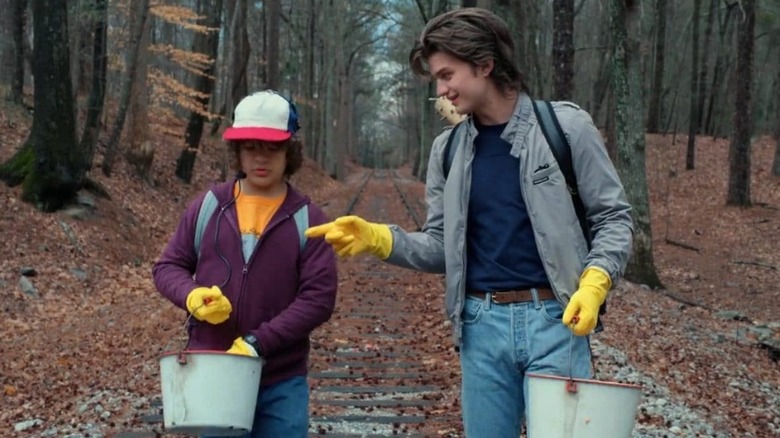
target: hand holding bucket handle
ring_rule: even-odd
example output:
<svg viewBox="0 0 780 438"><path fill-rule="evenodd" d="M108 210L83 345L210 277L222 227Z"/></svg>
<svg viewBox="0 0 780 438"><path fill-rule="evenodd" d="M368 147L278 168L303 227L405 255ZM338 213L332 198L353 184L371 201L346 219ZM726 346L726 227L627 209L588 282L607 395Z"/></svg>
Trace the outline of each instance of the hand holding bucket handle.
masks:
<svg viewBox="0 0 780 438"><path fill-rule="evenodd" d="M561 375L527 373L529 398L534 401L528 405L528 436L534 437L541 436L596 438L629 438L633 436L637 410L642 393L641 387L634 384L598 381L591 378L574 377L573 360L575 342L580 343L585 341L574 337L588 335L596 325L599 307L603 304L611 284L609 276L598 268L587 268L581 277L579 287L566 307L561 321L570 330L568 372L564 364Z"/></svg>
<svg viewBox="0 0 780 438"><path fill-rule="evenodd" d="M567 392L572 394L578 392L577 384L574 380L572 373L573 366L572 361L573 337L574 333L573 330L570 334L569 347L569 374L567 382L565 387ZM571 319L571 324L576 325L579 321L579 316L575 314Z"/></svg>
<svg viewBox="0 0 780 438"><path fill-rule="evenodd" d="M227 350L227 353L232 354L248 356L253 357L258 357L260 356L258 348L247 342L246 337L237 337L233 342L231 348Z"/></svg>
<svg viewBox="0 0 780 438"><path fill-rule="evenodd" d="M193 317L201 321L207 322L211 324L220 324L226 321L229 317L232 310L232 306L229 300L223 294L221 290L217 285L210 287L198 287L192 290L188 295L185 304L187 310L189 314L184 323L184 327L187 332L191 329L190 320ZM186 363L186 357L183 353L188 349L190 340L188 335L187 343L180 352L178 361L181 365Z"/></svg>
<svg viewBox="0 0 780 438"><path fill-rule="evenodd" d="M578 288L572 296L563 314L562 321L571 331L570 335L569 356L569 378L566 385L567 393L577 393L577 385L572 378L572 359L573 335L584 336L590 334L597 325L599 309L604 302L612 284L610 276L602 269L597 267L587 267L583 273L580 279Z"/></svg>
<svg viewBox="0 0 780 438"><path fill-rule="evenodd" d="M223 294L218 286L213 286L209 288L205 287L199 287L194 289L187 295L186 306L191 315L197 319L212 324L220 324L228 319L232 310L232 306L229 300Z"/></svg>
<svg viewBox="0 0 780 438"><path fill-rule="evenodd" d="M577 336L585 336L591 333L596 326L598 319L599 309L606 299L607 294L612 284L610 277L603 269L596 267L589 267L585 269L579 281L579 286L572 296L563 314L562 322Z"/></svg>

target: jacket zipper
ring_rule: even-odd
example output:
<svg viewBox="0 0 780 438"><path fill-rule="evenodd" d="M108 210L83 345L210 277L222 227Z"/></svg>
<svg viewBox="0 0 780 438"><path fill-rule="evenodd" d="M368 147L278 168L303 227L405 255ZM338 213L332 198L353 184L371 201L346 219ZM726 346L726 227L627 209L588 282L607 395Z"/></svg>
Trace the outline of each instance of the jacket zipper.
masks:
<svg viewBox="0 0 780 438"><path fill-rule="evenodd" d="M468 213L469 209L468 207L470 196L470 178L467 179L465 174L466 168L470 168L470 164L463 167L463 180L464 196L460 199L465 203L462 207L464 214L463 230L464 229L461 252L462 263L461 282L458 293L457 311L456 315L458 322L458 346L460 345L462 337L462 330L463 324L460 316L464 307L467 276L467 251ZM465 153L472 153L471 162L473 164L473 143L471 143L470 134L467 130L466 140L466 144L472 147L464 150ZM469 157L467 156L463 159L468 163Z"/></svg>
<svg viewBox="0 0 780 438"><path fill-rule="evenodd" d="M528 151L525 155L526 160L520 159L520 171L519 173L521 192L525 203L528 216L532 226L532 230L537 248L545 270L545 274L547 277L553 294L558 302L561 302L560 296L556 290L555 283L551 278L547 261L546 260L544 245L540 243L534 222L535 221L535 217L533 213L533 207L527 195L525 176L525 163L528 158ZM526 148L527 152L530 148Z"/></svg>
<svg viewBox="0 0 780 438"><path fill-rule="evenodd" d="M249 260L245 261L242 267L242 275L239 296L237 302L236 332L238 336L242 335L239 331L241 319L241 311L238 309L243 309L241 305L246 287L246 278L248 274L249 267L253 261L266 235L275 228L291 218L293 214L286 214L285 216L275 222L271 223L263 232L255 245ZM304 203L302 203L293 208L294 212L303 207ZM240 231L238 231L239 239L241 239Z"/></svg>

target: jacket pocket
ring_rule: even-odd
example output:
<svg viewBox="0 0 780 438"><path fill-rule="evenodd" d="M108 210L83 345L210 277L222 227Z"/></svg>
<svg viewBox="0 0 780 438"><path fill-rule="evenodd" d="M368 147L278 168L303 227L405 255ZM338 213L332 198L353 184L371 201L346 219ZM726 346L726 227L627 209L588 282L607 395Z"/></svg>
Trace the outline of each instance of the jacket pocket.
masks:
<svg viewBox="0 0 780 438"><path fill-rule="evenodd" d="M551 163L547 163L537 167L531 175L531 181L534 186L542 184L547 183L551 180L556 173L560 173L560 168L557 162L553 162Z"/></svg>

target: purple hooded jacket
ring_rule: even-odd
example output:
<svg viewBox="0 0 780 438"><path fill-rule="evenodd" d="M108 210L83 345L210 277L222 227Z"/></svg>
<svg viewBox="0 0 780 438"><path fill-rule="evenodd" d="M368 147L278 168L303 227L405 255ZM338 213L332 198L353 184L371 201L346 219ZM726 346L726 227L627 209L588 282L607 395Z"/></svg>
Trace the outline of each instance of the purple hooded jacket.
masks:
<svg viewBox="0 0 780 438"><path fill-rule="evenodd" d="M316 225L328 222L322 210L290 186L284 201L267 226L248 262L244 262L233 192L234 180L211 187L219 205L206 226L201 244L200 259L195 253L194 240L197 217L205 191L192 201L183 214L179 225L153 269L153 277L157 289L176 306L186 310L186 298L195 287L226 284L220 289L233 306L229 320L217 325L195 319L190 333L189 350L227 351L236 337L252 334L257 338L265 361L260 384L269 385L291 377L307 374L310 332L330 318L334 310L337 287L337 268L333 249L322 239L308 239L302 252L296 224L292 215L304 204L309 204L309 225Z"/></svg>

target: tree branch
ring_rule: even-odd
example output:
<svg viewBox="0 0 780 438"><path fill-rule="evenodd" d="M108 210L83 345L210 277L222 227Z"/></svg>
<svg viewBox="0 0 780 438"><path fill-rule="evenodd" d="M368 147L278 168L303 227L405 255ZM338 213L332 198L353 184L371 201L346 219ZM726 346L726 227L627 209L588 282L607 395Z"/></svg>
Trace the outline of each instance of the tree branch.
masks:
<svg viewBox="0 0 780 438"><path fill-rule="evenodd" d="M777 267L769 264L757 261L743 260L732 260L731 263L735 264L756 266L766 268L773 270L777 270Z"/></svg>
<svg viewBox="0 0 780 438"><path fill-rule="evenodd" d="M421 1L422 0L415 0L415 2L418 7L423 23L425 25L428 21L427 14L425 13L425 9Z"/></svg>
<svg viewBox="0 0 780 438"><path fill-rule="evenodd" d="M686 249L697 252L701 251L700 250L700 249L687 244L674 241L666 237L665 242L668 244Z"/></svg>

